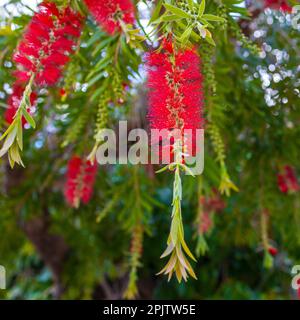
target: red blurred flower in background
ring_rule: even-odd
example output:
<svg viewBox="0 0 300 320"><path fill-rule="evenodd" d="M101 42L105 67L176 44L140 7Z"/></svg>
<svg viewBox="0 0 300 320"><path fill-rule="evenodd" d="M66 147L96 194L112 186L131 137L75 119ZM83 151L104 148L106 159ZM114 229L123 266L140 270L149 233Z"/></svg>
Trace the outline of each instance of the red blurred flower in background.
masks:
<svg viewBox="0 0 300 320"><path fill-rule="evenodd" d="M274 258L278 253L278 249L272 246L270 246L268 250L268 251Z"/></svg>
<svg viewBox="0 0 300 320"><path fill-rule="evenodd" d="M19 81L27 82L33 72L35 75L35 83L39 85L54 85L59 79L61 75L63 66L68 62L70 53L72 52L76 40L81 34L82 17L69 8L59 10L54 3L48 2L44 2L39 5L39 10L34 15L28 26L23 38L18 47L13 59L17 64L18 71L15 72L15 75Z"/></svg>
<svg viewBox="0 0 300 320"><path fill-rule="evenodd" d="M204 234L210 232L210 231L213 227L214 223L213 221L213 217L215 213L220 213L226 208L226 204L222 198L220 196L216 190L213 190L213 195L210 197L206 197L202 196L200 199L200 202L202 206L202 210L201 214L202 216L200 220L199 229L200 234Z"/></svg>
<svg viewBox="0 0 300 320"><path fill-rule="evenodd" d="M295 170L291 166L287 165L283 168L283 172L279 173L277 176L278 186L281 192L283 193L287 193L289 192L294 193L300 190L300 186L298 182Z"/></svg>
<svg viewBox="0 0 300 320"><path fill-rule="evenodd" d="M12 88L13 92L12 93L9 97L7 103L7 107L6 111L4 115L5 121L9 124L11 124L18 109L22 98L23 97L24 87L23 85L19 83L15 83ZM35 103L37 98L37 96L33 91L30 96L30 101L32 107ZM22 121L23 127L26 122L25 118L23 116ZM29 111L30 113L30 110L26 110Z"/></svg>
<svg viewBox="0 0 300 320"><path fill-rule="evenodd" d="M133 4L130 0L108 0L104 1L94 0L84 0L89 10L94 17L96 21L100 24L107 33L112 34L116 33L121 31L121 23L129 24L133 24L135 19L134 18L135 12Z"/></svg>
<svg viewBox="0 0 300 320"><path fill-rule="evenodd" d="M81 201L85 204L88 203L91 198L93 193L93 189L96 177L97 171L97 164L92 164L90 161L84 160L77 156L73 156L70 160L68 164L64 194L67 202L71 207L78 208Z"/></svg>
<svg viewBox="0 0 300 320"><path fill-rule="evenodd" d="M289 5L287 0L265 0L265 7L277 10L281 10L288 13L292 11L292 7Z"/></svg>

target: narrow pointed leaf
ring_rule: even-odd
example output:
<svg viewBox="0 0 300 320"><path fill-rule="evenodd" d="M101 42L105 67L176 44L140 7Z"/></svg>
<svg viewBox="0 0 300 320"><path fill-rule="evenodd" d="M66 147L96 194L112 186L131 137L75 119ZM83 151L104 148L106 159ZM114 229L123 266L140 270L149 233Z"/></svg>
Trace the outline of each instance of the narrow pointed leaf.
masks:
<svg viewBox="0 0 300 320"><path fill-rule="evenodd" d="M188 13L181 9L172 5L165 3L164 5L166 9L170 11L174 14L180 17L185 18L191 18L191 17Z"/></svg>
<svg viewBox="0 0 300 320"><path fill-rule="evenodd" d="M198 18L201 18L205 10L205 6L206 6L205 0L202 0L199 6L198 14Z"/></svg>

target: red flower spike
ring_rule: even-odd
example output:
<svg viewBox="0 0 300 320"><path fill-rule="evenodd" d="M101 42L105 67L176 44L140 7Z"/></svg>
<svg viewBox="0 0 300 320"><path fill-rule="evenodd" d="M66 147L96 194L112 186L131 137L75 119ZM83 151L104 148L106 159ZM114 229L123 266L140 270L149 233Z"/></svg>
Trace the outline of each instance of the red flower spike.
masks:
<svg viewBox="0 0 300 320"><path fill-rule="evenodd" d="M9 124L13 123L14 117L19 107L23 94L25 87L18 83L15 83L13 87L13 91L12 93L9 97L7 103L8 106L4 115L5 121ZM37 99L37 95L33 92L30 96L30 101L32 107L35 104ZM27 123L24 117L23 116L22 121L23 126ZM30 111L30 109L26 111Z"/></svg>
<svg viewBox="0 0 300 320"><path fill-rule="evenodd" d="M88 203L91 198L93 193L93 189L96 177L97 171L97 164L92 165L90 161L83 160L76 156L71 158L68 164L68 168L66 177L66 181L64 193L66 201L71 207L78 208L81 201L85 204Z"/></svg>
<svg viewBox="0 0 300 320"><path fill-rule="evenodd" d="M93 0L84 0L89 10L94 17L97 22L102 26L105 31L111 35L121 31L121 27L120 20L126 24L133 24L135 20L134 16L135 12L133 4L130 0L109 0L105 1Z"/></svg>
<svg viewBox="0 0 300 320"><path fill-rule="evenodd" d="M210 212L204 211L202 216L202 220L200 226L200 234L204 234L209 232L212 228L213 227L213 223L212 219L211 214Z"/></svg>
<svg viewBox="0 0 300 320"><path fill-rule="evenodd" d="M292 7L289 5L287 0L265 0L265 8L275 9L276 10L280 10L284 12L288 13L292 12Z"/></svg>
<svg viewBox="0 0 300 320"><path fill-rule="evenodd" d="M213 222L212 217L214 213L220 213L226 208L226 204L222 199L216 190L213 190L213 193L211 197L206 197L202 196L200 199L200 202L203 208L203 212L201 222L199 228L200 226L200 233L203 234L208 233L213 227Z"/></svg>
<svg viewBox="0 0 300 320"><path fill-rule="evenodd" d="M296 174L294 168L291 168L293 167L287 165L284 169L285 171L285 176L288 183L289 189L292 192L296 192L300 190L300 186L299 186Z"/></svg>
<svg viewBox="0 0 300 320"><path fill-rule="evenodd" d="M283 193L287 193L289 189L285 179L285 176L282 174L278 174L277 176L277 180L278 186L281 192Z"/></svg>
<svg viewBox="0 0 300 320"><path fill-rule="evenodd" d="M203 122L202 116L203 98L203 80L200 68L200 58L195 49L188 49L176 52L170 40L163 40L162 51L149 53L146 57L148 73L149 102L150 108L148 114L151 129L166 129L170 132L174 129L179 129L184 135L184 130L190 129L191 135L187 141L184 141L183 136L181 137L185 151L189 154L195 155L195 151L196 129L201 129ZM164 147L169 149L170 145L165 145L162 141L163 147L160 146L160 153Z"/></svg>
<svg viewBox="0 0 300 320"><path fill-rule="evenodd" d="M82 17L68 8L60 11L53 2L44 2L39 5L39 10L34 15L14 56L14 60L17 65L18 71L14 72L18 80L24 82L28 81L32 73L36 74L35 79L35 83L42 86L53 85L58 81L61 75L63 66L69 61L69 56L72 52L73 45L81 33Z"/></svg>
<svg viewBox="0 0 300 320"><path fill-rule="evenodd" d="M59 91L59 95L62 97L65 97L66 95L67 94L65 89L63 88L62 87Z"/></svg>
<svg viewBox="0 0 300 320"><path fill-rule="evenodd" d="M273 257L277 255L278 253L278 249L274 247L269 247L268 251Z"/></svg>
<svg viewBox="0 0 300 320"><path fill-rule="evenodd" d="M278 182L278 186L281 192L286 193L290 192L293 193L297 192L300 190L300 186L298 182L295 170L291 166L287 165L283 168L283 169L281 173L277 175Z"/></svg>

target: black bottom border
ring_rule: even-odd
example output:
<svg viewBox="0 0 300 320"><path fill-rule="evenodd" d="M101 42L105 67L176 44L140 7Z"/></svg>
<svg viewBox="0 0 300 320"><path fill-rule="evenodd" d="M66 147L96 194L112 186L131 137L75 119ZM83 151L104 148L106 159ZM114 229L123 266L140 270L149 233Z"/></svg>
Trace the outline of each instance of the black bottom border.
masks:
<svg viewBox="0 0 300 320"><path fill-rule="evenodd" d="M242 319L245 317L250 317L254 320L258 317L267 316L265 317L278 316L287 317L292 311L299 312L300 301L207 301L159 300L115 301L56 301L30 301L20 300L16 301L8 300L2 300L0 303L0 319L50 319L54 320L58 319L82 319L86 320L103 319L135 319L139 318L148 319L172 317L184 319L190 318L199 319L205 319L205 317L226 316L235 319Z"/></svg>

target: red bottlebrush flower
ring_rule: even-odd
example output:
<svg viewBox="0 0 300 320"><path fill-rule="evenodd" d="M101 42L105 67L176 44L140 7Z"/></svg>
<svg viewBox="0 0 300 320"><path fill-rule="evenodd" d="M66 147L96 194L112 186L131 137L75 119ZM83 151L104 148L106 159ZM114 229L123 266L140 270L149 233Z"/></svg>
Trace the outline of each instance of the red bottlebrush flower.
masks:
<svg viewBox="0 0 300 320"><path fill-rule="evenodd" d="M219 213L223 211L226 207L226 204L220 196L217 190L213 189L213 195L210 197L202 197L200 198L200 202L204 209L204 211Z"/></svg>
<svg viewBox="0 0 300 320"><path fill-rule="evenodd" d="M277 175L278 181L278 186L281 192L285 193L289 192L293 193L299 191L300 189L300 185L299 185L295 171L291 166L286 165L284 168L283 172Z"/></svg>
<svg viewBox="0 0 300 320"><path fill-rule="evenodd" d="M14 56L14 60L17 64L17 70L15 75L19 81L28 81L32 73L35 73L35 82L39 85L54 85L59 79L61 75L63 66L67 63L75 41L81 34L82 17L68 8L63 10L59 10L54 3L44 2L39 5L39 10L34 15Z"/></svg>
<svg viewBox="0 0 300 320"><path fill-rule="evenodd" d="M269 247L268 251L273 257L277 255L278 253L278 249L274 247L270 246L272 247Z"/></svg>
<svg viewBox="0 0 300 320"><path fill-rule="evenodd" d="M68 168L66 177L66 181L64 193L67 203L71 206L77 208L82 200L84 204L88 203L91 198L93 191L93 187L95 182L97 171L97 164L92 165L90 161L83 160L76 156L71 158L68 164Z"/></svg>
<svg viewBox="0 0 300 320"><path fill-rule="evenodd" d="M300 187L298 183L297 177L295 171L292 167L287 165L284 169L285 171L285 176L288 183L289 189L292 192L296 192L300 190Z"/></svg>
<svg viewBox="0 0 300 320"><path fill-rule="evenodd" d="M292 11L292 7L288 4L288 1L284 0L265 0L265 8L269 8L277 10L282 10L284 12L290 13Z"/></svg>
<svg viewBox="0 0 300 320"><path fill-rule="evenodd" d="M121 31L121 22L128 24L133 24L135 19L134 16L135 12L133 4L130 0L109 0L105 1L93 0L84 0L89 10L94 17L96 21L100 24L107 33L112 34L116 33Z"/></svg>
<svg viewBox="0 0 300 320"><path fill-rule="evenodd" d="M13 122L15 114L17 111L19 107L21 100L23 96L24 88L24 86L18 83L15 83L13 87L13 91L11 95L9 97L7 103L8 107L7 108L4 116L5 120L9 125ZM34 92L30 94L30 99L31 105L32 107L35 103L37 98L37 96ZM26 121L24 117L23 116L22 121L23 126L25 125ZM30 110L26 110L29 111L30 113Z"/></svg>
<svg viewBox="0 0 300 320"><path fill-rule="evenodd" d="M201 217L199 227L200 234L204 234L209 232L213 227L214 222L213 221L213 216L215 213L219 213L223 211L226 207L226 203L222 200L220 196L215 189L214 191L213 189L213 194L210 198L204 196L200 197L199 201L202 207L201 210Z"/></svg>
<svg viewBox="0 0 300 320"><path fill-rule="evenodd" d="M213 194L210 198L206 200L206 205L208 209L212 211L217 213L221 212L226 208L226 204L224 200L222 199L220 195L216 189L213 189Z"/></svg>
<svg viewBox="0 0 300 320"><path fill-rule="evenodd" d="M200 233L203 234L207 233L211 230L213 226L213 222L212 217L210 212L204 211L203 213L201 222L200 227Z"/></svg>
<svg viewBox="0 0 300 320"><path fill-rule="evenodd" d="M289 189L285 179L285 176L282 174L278 174L277 176L277 180L278 186L281 192L283 193L287 193Z"/></svg>
<svg viewBox="0 0 300 320"><path fill-rule="evenodd" d="M170 41L164 40L161 51L148 54L146 58L147 62L148 74L149 102L150 108L148 114L151 129L157 129L161 130L166 129L170 132L175 129L179 129L183 135L185 130L189 128L192 135L188 141L182 141L182 144L185 148L185 152L195 155L195 148L196 129L201 129L203 121L202 117L203 97L202 84L203 80L200 68L200 58L195 49L188 49L181 51L176 51ZM191 148L191 142L193 147Z"/></svg>
<svg viewBox="0 0 300 320"><path fill-rule="evenodd" d="M65 89L63 88L62 87L59 91L59 95L62 97L65 97L66 95L67 94Z"/></svg>

